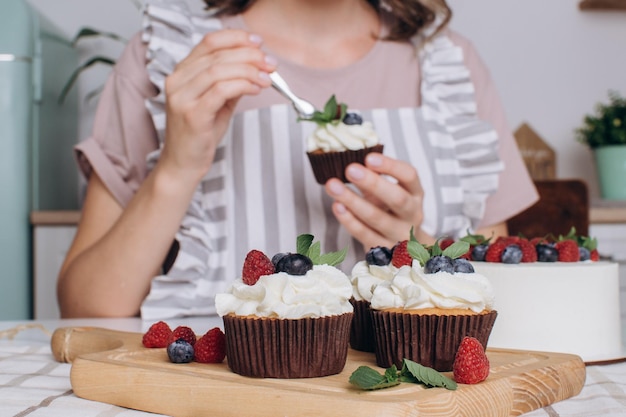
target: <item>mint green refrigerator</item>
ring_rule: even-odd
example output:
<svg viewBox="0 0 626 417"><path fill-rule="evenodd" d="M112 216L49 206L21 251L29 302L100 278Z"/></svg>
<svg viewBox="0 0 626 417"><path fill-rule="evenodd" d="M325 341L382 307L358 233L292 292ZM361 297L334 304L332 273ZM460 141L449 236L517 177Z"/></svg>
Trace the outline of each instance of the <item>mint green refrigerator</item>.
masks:
<svg viewBox="0 0 626 417"><path fill-rule="evenodd" d="M23 0L0 0L0 9L0 320L32 319L32 232L29 219L31 211L48 210L77 210L79 205L78 175L71 150L77 139L78 123L78 105L75 91L61 105L57 100L64 84L78 64L77 54L70 42Z"/></svg>

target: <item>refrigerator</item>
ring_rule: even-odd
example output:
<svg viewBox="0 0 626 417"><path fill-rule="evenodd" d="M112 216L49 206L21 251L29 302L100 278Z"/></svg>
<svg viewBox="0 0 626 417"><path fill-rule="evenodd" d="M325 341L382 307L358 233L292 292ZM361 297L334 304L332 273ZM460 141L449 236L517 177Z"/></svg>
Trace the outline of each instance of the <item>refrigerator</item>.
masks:
<svg viewBox="0 0 626 417"><path fill-rule="evenodd" d="M78 172L73 159L72 148L77 141L78 127L78 101L76 91L72 91L63 103L59 103L59 96L64 85L78 65L78 54L68 38L23 0L0 0L0 299L0 320L32 319L33 269L32 265L33 235L29 219L31 211L56 210L77 210L79 206Z"/></svg>

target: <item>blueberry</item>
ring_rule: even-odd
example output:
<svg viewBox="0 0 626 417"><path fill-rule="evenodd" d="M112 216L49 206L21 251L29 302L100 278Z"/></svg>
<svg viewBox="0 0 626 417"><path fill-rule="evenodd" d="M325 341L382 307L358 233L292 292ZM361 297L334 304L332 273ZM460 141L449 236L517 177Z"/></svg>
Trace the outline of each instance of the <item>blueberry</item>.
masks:
<svg viewBox="0 0 626 417"><path fill-rule="evenodd" d="M545 244L536 244L536 250L539 263L540 262L557 262L558 258L558 252L553 245Z"/></svg>
<svg viewBox="0 0 626 417"><path fill-rule="evenodd" d="M367 253L365 257L366 262L370 265L374 265L381 266L387 265L391 262L392 254L392 250L386 247L378 246L370 249Z"/></svg>
<svg viewBox="0 0 626 417"><path fill-rule="evenodd" d="M343 123L347 125L360 125L364 122L362 118L359 114L355 113L346 113L346 114L343 119Z"/></svg>
<svg viewBox="0 0 626 417"><path fill-rule="evenodd" d="M475 271L472 265L467 259L462 258L458 258L453 260L454 268L454 272L465 273L474 273Z"/></svg>
<svg viewBox="0 0 626 417"><path fill-rule="evenodd" d="M424 270L425 273L430 274L442 271L450 273L454 273L454 263L453 259L447 256L441 255L436 256L432 257L425 263Z"/></svg>
<svg viewBox="0 0 626 417"><path fill-rule="evenodd" d="M579 260L581 261L585 261L590 259L590 252L587 248L581 247L579 247L579 256L580 254Z"/></svg>
<svg viewBox="0 0 626 417"><path fill-rule="evenodd" d="M471 251L471 256L472 260L477 261L484 261L485 259L486 253L489 247L489 245L485 243L474 246Z"/></svg>
<svg viewBox="0 0 626 417"><path fill-rule="evenodd" d="M276 267L276 272L285 272L291 275L304 275L313 268L313 264L310 258L304 255L296 253L291 253L284 256L277 262Z"/></svg>
<svg viewBox="0 0 626 417"><path fill-rule="evenodd" d="M271 261L275 268L276 266L280 260L281 259L285 256L289 254L290 253L277 253L272 257Z"/></svg>
<svg viewBox="0 0 626 417"><path fill-rule="evenodd" d="M176 363L188 363L192 361L194 357L194 347L188 342L183 339L177 339L177 340L169 344L167 348L167 353L169 358L171 362Z"/></svg>
<svg viewBox="0 0 626 417"><path fill-rule="evenodd" d="M513 244L506 247L501 256L502 263L511 264L517 264L521 262L523 255L521 248L517 245Z"/></svg>

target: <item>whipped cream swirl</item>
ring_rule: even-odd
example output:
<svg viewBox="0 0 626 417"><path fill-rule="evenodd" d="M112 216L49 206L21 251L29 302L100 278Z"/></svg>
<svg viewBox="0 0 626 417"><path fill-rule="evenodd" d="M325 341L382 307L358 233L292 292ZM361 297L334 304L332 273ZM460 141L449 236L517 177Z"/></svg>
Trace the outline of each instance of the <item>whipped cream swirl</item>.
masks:
<svg viewBox="0 0 626 417"><path fill-rule="evenodd" d="M487 309L492 309L495 297L492 286L488 279L482 275L475 273L454 273L440 272L432 274L425 274L418 261L413 261L412 267L406 266L401 267L391 281L383 282L375 288L371 301L372 308L377 309L397 308L410 309L434 308L449 309L469 309L477 313Z"/></svg>
<svg viewBox="0 0 626 417"><path fill-rule="evenodd" d="M240 316L253 316L285 319L316 318L337 315L352 312L353 308L349 301L352 295L352 287L349 279L345 273L335 267L327 265L314 265L313 269L302 276L295 276L282 272L260 277L256 284L251 286L242 282L241 278L236 280L227 293L217 294L215 300L218 315L223 316L231 313Z"/></svg>
<svg viewBox="0 0 626 417"><path fill-rule="evenodd" d="M356 263L351 272L351 281L353 288L353 297L358 301L371 301L374 289L383 282L391 281L398 270L399 269L390 264L382 266L374 265L370 265L365 261L360 261Z"/></svg>
<svg viewBox="0 0 626 417"><path fill-rule="evenodd" d="M332 123L318 124L316 128L308 138L307 143L307 151L310 152L317 150L321 150L325 152L353 150L357 150L372 147L379 143L379 139L370 122L366 121L360 124L347 125L342 122L336 123Z"/></svg>

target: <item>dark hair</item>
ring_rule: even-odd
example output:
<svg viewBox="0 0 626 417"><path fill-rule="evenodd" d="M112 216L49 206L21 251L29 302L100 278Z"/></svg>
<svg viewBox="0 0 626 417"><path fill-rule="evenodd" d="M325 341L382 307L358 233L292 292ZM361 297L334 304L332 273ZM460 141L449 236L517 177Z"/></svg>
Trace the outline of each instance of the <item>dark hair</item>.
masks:
<svg viewBox="0 0 626 417"><path fill-rule="evenodd" d="M392 40L407 40L420 33L422 29L435 22L438 15L442 18L438 23L435 33L442 29L450 20L452 13L445 0L366 0L379 14L384 12L390 16L390 23L389 32L385 39ZM241 13L253 4L255 0L204 0L208 9L215 9L217 15L233 15Z"/></svg>

